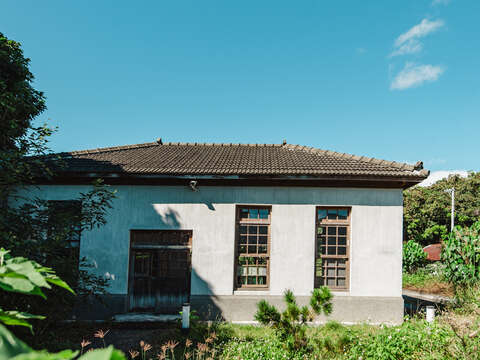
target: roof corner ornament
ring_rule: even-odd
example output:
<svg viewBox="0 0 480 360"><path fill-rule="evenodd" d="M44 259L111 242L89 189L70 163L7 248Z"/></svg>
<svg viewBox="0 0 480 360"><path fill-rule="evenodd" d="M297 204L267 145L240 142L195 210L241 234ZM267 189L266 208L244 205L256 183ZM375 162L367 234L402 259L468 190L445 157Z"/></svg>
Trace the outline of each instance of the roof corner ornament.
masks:
<svg viewBox="0 0 480 360"><path fill-rule="evenodd" d="M287 140L285 139L283 139L282 144L284 147L287 143Z"/></svg>
<svg viewBox="0 0 480 360"><path fill-rule="evenodd" d="M423 162L421 161L417 161L414 166L414 170L422 170L423 168Z"/></svg>
<svg viewBox="0 0 480 360"><path fill-rule="evenodd" d="M156 142L158 143L156 144L163 145L163 143L162 138L157 138Z"/></svg>

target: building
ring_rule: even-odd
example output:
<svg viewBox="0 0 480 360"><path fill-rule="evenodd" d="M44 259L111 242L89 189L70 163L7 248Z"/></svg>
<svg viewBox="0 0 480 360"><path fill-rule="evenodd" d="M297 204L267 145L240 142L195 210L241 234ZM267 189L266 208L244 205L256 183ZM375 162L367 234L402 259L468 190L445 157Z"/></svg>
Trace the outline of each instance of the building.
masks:
<svg viewBox="0 0 480 360"><path fill-rule="evenodd" d="M80 240L80 254L95 266L96 273L110 278L109 295L105 296L106 307L99 305L79 309L79 317L94 319L108 318L115 314L133 312L178 313L183 302L188 302L204 316L238 322L252 322L258 300L266 299L275 304L282 304L283 291L290 288L301 302L306 302L315 286L327 285L334 294L333 318L343 322L400 323L403 317L402 282L402 242L403 190L424 180L428 175L421 162L412 165L344 154L291 144L231 144L163 143L160 139L156 142L59 154L67 166L52 179L39 181L39 186L30 188L29 193L57 203L70 201L91 187L92 179L101 177L118 192L107 217L108 223L101 228L82 232Z"/></svg>

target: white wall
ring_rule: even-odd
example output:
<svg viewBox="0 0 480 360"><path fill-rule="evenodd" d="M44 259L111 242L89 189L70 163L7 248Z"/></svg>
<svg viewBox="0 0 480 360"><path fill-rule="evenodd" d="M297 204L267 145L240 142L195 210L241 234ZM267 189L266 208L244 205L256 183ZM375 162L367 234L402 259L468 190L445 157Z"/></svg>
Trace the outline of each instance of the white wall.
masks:
<svg viewBox="0 0 480 360"><path fill-rule="evenodd" d="M176 186L115 186L117 196L107 217L107 225L82 234L81 245L81 254L95 264L97 273L111 277L110 293L127 294L128 273L129 231L135 229L193 229L192 268L192 295L212 294L221 295L232 295L234 279L235 204L272 204L270 290L261 294L280 295L286 287L292 289L298 295L308 295L313 288L314 270L315 206L322 205L352 206L351 234L350 291L336 295L369 296L401 296L402 208L402 191L398 189L310 188L264 187L202 187L200 182L200 192L193 192L188 187ZM52 186L31 187L30 194L49 200L73 199L81 192L88 191L88 186Z"/></svg>

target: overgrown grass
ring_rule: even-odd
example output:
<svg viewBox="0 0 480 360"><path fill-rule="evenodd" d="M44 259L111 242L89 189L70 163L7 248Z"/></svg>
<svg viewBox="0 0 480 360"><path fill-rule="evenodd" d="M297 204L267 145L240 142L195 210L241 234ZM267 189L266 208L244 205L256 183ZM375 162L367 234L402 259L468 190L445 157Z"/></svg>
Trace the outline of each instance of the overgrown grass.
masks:
<svg viewBox="0 0 480 360"><path fill-rule="evenodd" d="M308 344L303 348L294 352L288 350L271 327L247 325L237 325L228 323L198 324L187 334L182 333L177 324L124 327L120 325L109 324L110 331L104 338L107 345L112 344L128 354L129 350L138 351L137 359L186 359L186 353L193 359L270 360L331 359L379 359L480 359L480 288L476 287L462 290L457 302L438 315L434 323L428 324L420 313L417 317L407 319L399 326L378 326L363 324L348 326L332 321L320 326L309 326L307 332ZM91 347L102 347L103 340L94 337L95 325L81 326L72 325L52 330L51 344L45 343L45 347L51 349L59 345L53 343L60 338L65 342L76 343L76 349L80 349L80 342L84 339L93 342L84 351ZM189 346L187 339L193 340Z"/></svg>
<svg viewBox="0 0 480 360"><path fill-rule="evenodd" d="M422 292L447 296L454 296L454 289L452 285L446 281L443 275L441 264L430 264L425 267L417 269L415 272L411 273L404 272L402 281L404 289L412 290Z"/></svg>

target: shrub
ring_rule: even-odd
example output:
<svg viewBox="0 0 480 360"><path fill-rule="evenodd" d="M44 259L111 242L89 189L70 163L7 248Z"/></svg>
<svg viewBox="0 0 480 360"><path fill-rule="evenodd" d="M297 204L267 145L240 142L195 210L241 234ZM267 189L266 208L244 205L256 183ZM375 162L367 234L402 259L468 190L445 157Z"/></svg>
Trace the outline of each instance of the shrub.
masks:
<svg viewBox="0 0 480 360"><path fill-rule="evenodd" d="M480 280L480 220L468 228L456 227L444 242L444 248L442 251L441 257L446 266L444 271L446 278L456 286L466 286L474 284Z"/></svg>
<svg viewBox="0 0 480 360"><path fill-rule="evenodd" d="M290 351L297 351L302 348L306 348L307 342L307 338L305 333L307 321L313 321L316 315L324 314L327 315L331 313L332 309L332 302L331 304L332 295L330 291L327 287L322 287L313 291L310 301L310 309L307 305L301 307L297 304L296 299L291 290L286 290L284 294L284 300L286 304L286 310L281 313L272 305L265 300L260 301L257 305L258 309L254 319L265 325L272 326Z"/></svg>
<svg viewBox="0 0 480 360"><path fill-rule="evenodd" d="M427 255L423 250L422 246L418 243L412 240L407 241L409 242L404 243L403 248L403 270L406 272L411 272L425 264Z"/></svg>

